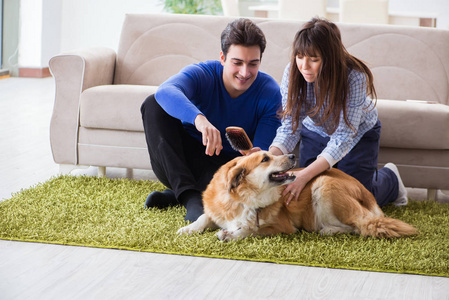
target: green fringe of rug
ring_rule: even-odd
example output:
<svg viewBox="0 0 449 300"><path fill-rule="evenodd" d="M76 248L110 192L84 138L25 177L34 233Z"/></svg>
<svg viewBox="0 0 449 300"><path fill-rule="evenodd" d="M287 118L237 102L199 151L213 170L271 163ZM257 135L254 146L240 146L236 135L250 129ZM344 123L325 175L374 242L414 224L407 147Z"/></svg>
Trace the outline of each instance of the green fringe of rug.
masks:
<svg viewBox="0 0 449 300"><path fill-rule="evenodd" d="M90 177L59 176L26 190L22 190L0 204L0 239L131 250L208 257L334 268L428 275L449 277L449 204L413 201L405 207L388 206L384 208L386 214L414 225L420 230L420 234L412 237L395 239L383 239L365 238L351 234L341 234L333 236L322 236L318 234L301 231L292 235L279 235L268 237L252 237L229 243L220 242L213 231L187 236L177 236L176 231L185 224L184 217L186 210L182 207L172 207L164 210L143 208L146 197L152 190L163 190L164 186L158 182Z"/></svg>

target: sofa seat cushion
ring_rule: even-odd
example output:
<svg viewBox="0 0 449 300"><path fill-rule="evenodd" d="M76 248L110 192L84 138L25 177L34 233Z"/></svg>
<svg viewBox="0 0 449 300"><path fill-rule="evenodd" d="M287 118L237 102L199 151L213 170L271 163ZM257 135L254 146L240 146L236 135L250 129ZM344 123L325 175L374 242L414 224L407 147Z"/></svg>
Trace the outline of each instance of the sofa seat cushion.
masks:
<svg viewBox="0 0 449 300"><path fill-rule="evenodd" d="M397 148L390 148L382 147L380 150L378 160L379 168L389 162L393 162L399 167L402 180L408 187L421 188L449 189L449 150L415 149L410 149L406 150Z"/></svg>
<svg viewBox="0 0 449 300"><path fill-rule="evenodd" d="M377 106L379 118L382 124L382 129L380 143L381 147L385 147L413 149L422 149L445 150L449 149L449 106L441 104L433 104L424 102L414 101L382 100L377 100Z"/></svg>
<svg viewBox="0 0 449 300"><path fill-rule="evenodd" d="M78 156L78 161L80 165L93 165L130 168L143 169L151 169L151 166L146 143L144 132L116 130L96 129L81 127L79 131Z"/></svg>
<svg viewBox="0 0 449 300"><path fill-rule="evenodd" d="M143 131L142 119L140 109L142 103L148 96L156 92L157 87L153 86L135 85L105 85L94 87L87 89L81 94L80 105L80 126L88 128L136 131Z"/></svg>

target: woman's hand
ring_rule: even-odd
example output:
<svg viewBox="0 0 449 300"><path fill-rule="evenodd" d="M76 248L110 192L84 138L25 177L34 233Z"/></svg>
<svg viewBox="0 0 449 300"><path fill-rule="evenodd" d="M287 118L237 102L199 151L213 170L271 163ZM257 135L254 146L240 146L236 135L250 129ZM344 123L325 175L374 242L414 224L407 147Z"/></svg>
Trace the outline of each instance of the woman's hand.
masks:
<svg viewBox="0 0 449 300"><path fill-rule="evenodd" d="M301 192L306 185L309 181L310 180L303 170L299 170L301 171L296 171L292 172L296 177L295 181L289 184L285 189L282 195L287 197L287 199L286 204L289 205L292 200L297 200Z"/></svg>
<svg viewBox="0 0 449 300"><path fill-rule="evenodd" d="M326 170L330 168L330 166L326 159L320 156L311 164L307 167L303 169L292 172L296 177L295 181L289 184L284 190L283 195L287 197L286 204L289 205L292 200L297 200L300 194L306 185L311 179L320 174Z"/></svg>
<svg viewBox="0 0 449 300"><path fill-rule="evenodd" d="M213 126L207 119L204 115L199 114L195 119L195 126L198 131L202 133L202 141L204 146L206 146L205 154L211 156L215 155L213 154L219 155L223 147L221 137L220 131Z"/></svg>

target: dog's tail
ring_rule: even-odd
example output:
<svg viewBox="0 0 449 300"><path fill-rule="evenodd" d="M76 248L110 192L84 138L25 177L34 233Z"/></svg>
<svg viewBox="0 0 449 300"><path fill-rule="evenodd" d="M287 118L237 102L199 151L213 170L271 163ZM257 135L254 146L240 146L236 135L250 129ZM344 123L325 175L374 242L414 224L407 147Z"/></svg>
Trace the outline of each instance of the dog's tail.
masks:
<svg viewBox="0 0 449 300"><path fill-rule="evenodd" d="M414 235L418 234L418 229L413 226L406 223L400 220L383 216L372 217L364 220L360 225L359 229L361 235L366 236L380 237L387 238L395 238L397 237Z"/></svg>

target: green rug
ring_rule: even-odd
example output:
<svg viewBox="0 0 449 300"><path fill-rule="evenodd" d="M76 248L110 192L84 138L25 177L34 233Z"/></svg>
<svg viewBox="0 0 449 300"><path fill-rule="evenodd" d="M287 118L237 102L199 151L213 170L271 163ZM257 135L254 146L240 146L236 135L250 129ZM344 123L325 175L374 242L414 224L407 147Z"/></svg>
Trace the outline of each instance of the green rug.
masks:
<svg viewBox="0 0 449 300"><path fill-rule="evenodd" d="M164 190L163 185L157 182L87 177L60 176L15 194L10 198L0 203L0 239L119 249L209 257L346 269L429 275L449 277L449 204L412 201L408 206L399 208L388 206L384 208L386 214L414 225L420 230L420 234L413 237L394 239L383 239L365 238L351 234L342 234L328 237L301 231L292 235L280 235L269 237L252 237L234 242L226 243L220 242L213 231L189 236L177 236L176 231L185 224L184 219L185 210L181 207L174 207L164 210L143 208L144 201L150 190Z"/></svg>

